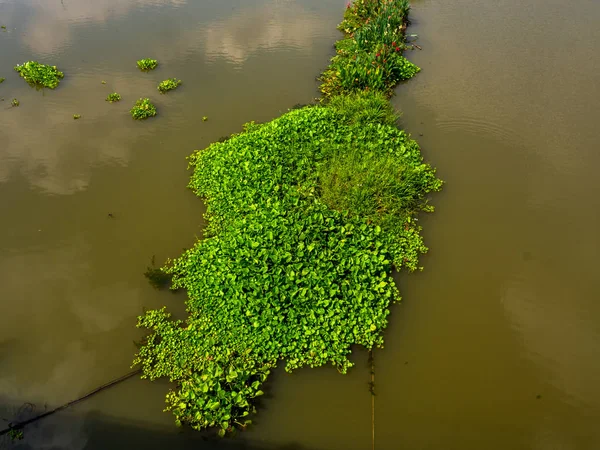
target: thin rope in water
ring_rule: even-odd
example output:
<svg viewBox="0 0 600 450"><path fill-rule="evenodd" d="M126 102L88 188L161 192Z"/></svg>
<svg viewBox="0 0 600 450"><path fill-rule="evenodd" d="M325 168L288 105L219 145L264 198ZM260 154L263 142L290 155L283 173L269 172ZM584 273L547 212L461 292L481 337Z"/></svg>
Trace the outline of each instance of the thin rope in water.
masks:
<svg viewBox="0 0 600 450"><path fill-rule="evenodd" d="M13 430L23 429L26 426L39 420L76 404L102 391L126 380L142 372L140 369L122 376L100 386L89 392L83 396L62 405L49 411L24 421L13 424L9 424L8 428L0 430L0 436L7 434Z"/></svg>

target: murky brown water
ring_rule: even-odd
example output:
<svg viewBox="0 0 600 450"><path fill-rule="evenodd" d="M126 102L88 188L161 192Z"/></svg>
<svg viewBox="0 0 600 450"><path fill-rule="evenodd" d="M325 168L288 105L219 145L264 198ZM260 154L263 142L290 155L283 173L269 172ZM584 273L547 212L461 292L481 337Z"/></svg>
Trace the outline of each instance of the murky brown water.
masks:
<svg viewBox="0 0 600 450"><path fill-rule="evenodd" d="M448 184L435 199L437 213L422 219L431 253L422 260L427 269L421 274L399 277L405 302L394 310L385 349L376 353L377 372L376 423L378 449L566 449L600 449L600 281L596 275L600 222L600 199L595 181L598 143L600 47L600 2L587 0L568 9L558 1L504 2L415 0L412 31L423 49L409 55L424 70L400 89L394 103L404 111L403 125L422 143L423 151ZM128 371L138 334L133 325L142 308L166 305L181 312L182 296L153 291L141 275L153 254L159 262L189 246L202 227L202 204L185 187L188 178L184 156L252 120L265 121L317 95L315 77L327 63L345 3L340 0L170 0L42 0L0 0L0 65L0 98L0 204L0 418L14 419L22 402L35 402L38 411L62 403ZM236 439L212 444L197 433L178 434L169 415L161 412L167 384L132 380L28 429L23 447L51 449L214 448L360 449L371 448L370 410L365 353L357 352L357 367L347 377L327 368L275 374L253 429ZM56 64L67 74L57 91L38 92L29 88L11 68L29 58ZM148 95L156 100L160 116L141 124L131 120L127 111L136 98ZM166 96L156 95L156 82L176 75L185 85ZM154 73L138 73L135 60L152 56L162 63ZM111 105L103 100L113 90L122 94L122 103ZM12 97L20 99L20 108L8 108Z"/></svg>

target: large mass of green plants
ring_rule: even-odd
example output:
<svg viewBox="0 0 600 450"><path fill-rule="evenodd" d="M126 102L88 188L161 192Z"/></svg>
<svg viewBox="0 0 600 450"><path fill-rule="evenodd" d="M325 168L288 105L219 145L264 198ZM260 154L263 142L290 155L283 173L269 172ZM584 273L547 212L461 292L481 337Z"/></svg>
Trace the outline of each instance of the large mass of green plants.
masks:
<svg viewBox="0 0 600 450"><path fill-rule="evenodd" d="M172 278L172 289L187 289L187 320L173 320L165 308L149 311L139 318L138 326L149 331L133 362L142 367L144 379L168 378L177 386L167 394L167 409L173 412L177 425L187 424L196 429L218 427L220 435L247 425L270 371L281 361L288 371L305 366L314 367L331 364L344 374L352 365L349 356L353 344L371 348L382 345L390 304L401 299L391 275L394 268L418 269L418 256L426 250L416 218L418 212L431 210L426 196L442 186L433 169L423 161L417 143L395 126L397 118L387 99L389 88L377 85L364 90L341 75L341 87L329 93L321 104L295 109L266 124L246 123L243 131L193 154L189 160L193 172L189 187L206 201L208 223L203 239L161 270ZM345 22L354 24L354 34L386 14L386 20L405 27L408 9L402 0L360 0L346 10Z"/></svg>

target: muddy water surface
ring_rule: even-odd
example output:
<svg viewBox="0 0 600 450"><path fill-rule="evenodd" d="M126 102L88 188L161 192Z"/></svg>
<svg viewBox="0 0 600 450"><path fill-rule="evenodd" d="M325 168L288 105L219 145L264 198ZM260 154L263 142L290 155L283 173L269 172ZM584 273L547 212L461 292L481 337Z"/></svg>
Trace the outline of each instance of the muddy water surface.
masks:
<svg viewBox="0 0 600 450"><path fill-rule="evenodd" d="M436 213L422 219L431 253L423 258L424 273L399 278L405 302L394 309L385 349L377 352L376 447L380 449L600 449L600 287L596 272L599 249L600 203L594 169L598 164L599 74L600 3L586 0L568 12L556 1L506 2L419 0L414 3L412 31L423 49L408 54L424 70L401 88L392 102L404 112L403 125L422 143L424 154L447 182L444 192L435 197ZM327 63L345 3L337 0L71 1L0 0L0 66L0 98L0 204L0 418L11 420L31 413L22 403L33 402L38 412L69 400L129 370L136 338L135 317L146 307L166 306L182 315L182 296L154 291L141 275L154 254L158 262L176 255L202 233L202 203L185 189L187 178L185 156L252 120L265 121L317 95L315 77ZM327 368L275 374L253 429L240 437L215 443L196 433L179 433L162 409L167 384L131 380L72 409L29 428L21 448L102 449L157 448L371 449L371 412L365 353L356 351L356 368L347 377ZM34 91L11 68L29 58L56 65L67 74L57 91ZM144 123L132 122L127 109L139 96L152 96L160 115ZM157 95L156 82L172 76L184 80L183 87L165 96ZM162 63L156 71L144 75L135 68L136 59L154 57ZM110 105L103 100L113 90L122 94L123 102ZM12 97L20 99L21 107L9 108Z"/></svg>

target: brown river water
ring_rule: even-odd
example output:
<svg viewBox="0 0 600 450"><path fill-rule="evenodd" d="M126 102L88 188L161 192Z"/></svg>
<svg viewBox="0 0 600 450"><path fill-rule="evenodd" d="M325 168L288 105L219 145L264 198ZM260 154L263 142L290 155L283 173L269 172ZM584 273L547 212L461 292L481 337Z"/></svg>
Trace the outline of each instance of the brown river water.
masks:
<svg viewBox="0 0 600 450"><path fill-rule="evenodd" d="M508 450L600 450L600 281L597 258L600 254L600 196L595 170L600 163L600 1L582 0L569 6L555 0L465 0L459 1L415 0L409 33L418 34L419 49L407 54L423 71L398 89L392 103L403 111L402 126L412 133L447 185L433 200L437 211L421 219L430 253L422 259L423 273L398 276L404 302L394 308L384 350L375 351L376 373L375 424L377 449ZM177 255L201 234L203 205L188 189L185 155L237 130L245 121L266 121L318 95L315 77L327 64L346 0L0 0L0 77L8 78L0 87L0 213L0 429L9 421L27 417L34 412L62 404L128 371L139 333L133 326L143 307L167 306L181 316L183 295L152 290L142 275L154 254L157 262ZM330 368L300 370L291 375L276 371L252 428L232 439L214 440L213 435L177 430L169 413L162 413L168 383L132 379L25 429L25 439L16 445L0 437L0 448L65 449L285 449L290 450L371 449L371 403L366 352L355 351L356 367L345 377ZM21 81L11 67L30 59L58 65L66 75L57 91L35 91ZM146 122L133 122L127 110L142 95L155 99L160 115ZM157 81L178 76L185 84L166 96L157 95ZM159 69L148 74L137 71L135 60L147 57L159 59ZM113 90L122 94L122 103L110 104L103 100ZM13 96L21 101L17 109L8 105Z"/></svg>

